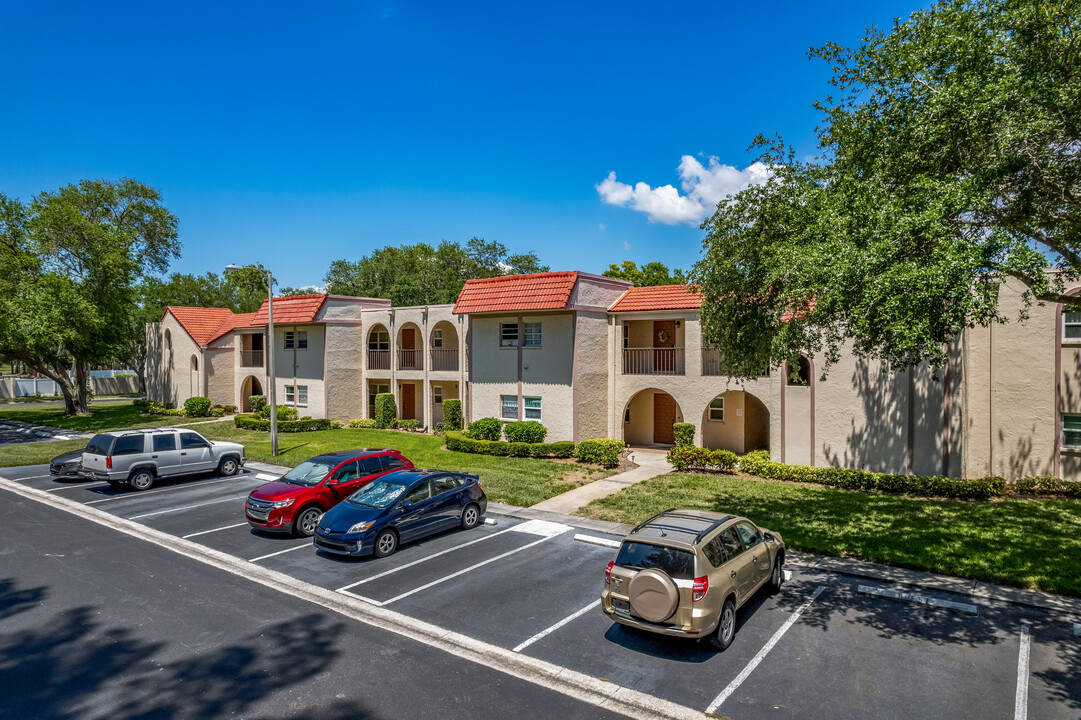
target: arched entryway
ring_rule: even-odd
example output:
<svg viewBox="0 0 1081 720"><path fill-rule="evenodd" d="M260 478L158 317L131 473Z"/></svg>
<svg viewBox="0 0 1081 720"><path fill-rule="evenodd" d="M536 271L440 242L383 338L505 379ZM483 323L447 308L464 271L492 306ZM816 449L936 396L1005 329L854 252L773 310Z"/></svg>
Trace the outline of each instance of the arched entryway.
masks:
<svg viewBox="0 0 1081 720"><path fill-rule="evenodd" d="M678 404L672 396L664 391L653 389L647 389L638 392L630 399L624 409L623 418L623 439L629 445L669 445L674 443L672 424L683 421L683 414Z"/></svg>
<svg viewBox="0 0 1081 720"><path fill-rule="evenodd" d="M241 395L241 404L242 412L247 413L252 413L251 396L264 394L260 381L254 376L249 376L242 382Z"/></svg>
<svg viewBox="0 0 1081 720"><path fill-rule="evenodd" d="M769 412L765 404L753 394L739 390L733 390L716 395L704 408L701 420L701 441L703 446L712 449L722 449L741 454L755 450L769 448Z"/></svg>

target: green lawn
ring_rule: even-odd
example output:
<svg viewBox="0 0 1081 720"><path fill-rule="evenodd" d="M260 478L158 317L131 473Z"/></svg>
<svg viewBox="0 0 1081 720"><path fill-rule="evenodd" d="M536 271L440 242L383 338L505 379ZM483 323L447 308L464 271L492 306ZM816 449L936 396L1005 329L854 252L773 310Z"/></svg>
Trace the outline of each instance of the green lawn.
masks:
<svg viewBox="0 0 1081 720"><path fill-rule="evenodd" d="M578 514L600 519L636 523L670 507L706 509L743 515L781 534L790 548L829 555L848 557L996 583L1081 596L1081 502L1074 500L1009 500L993 502L934 501L719 475L672 474L634 485L617 494L589 503Z"/></svg>
<svg viewBox="0 0 1081 720"><path fill-rule="evenodd" d="M247 456L252 459L293 466L314 455L333 450L369 447L385 447L399 450L417 466L472 473L480 476L490 500L522 506L531 505L590 481L611 475L612 471L588 468L574 464L535 459L485 456L442 450L443 438L429 435L376 430L349 429L279 434L279 454L275 459L270 456L268 433L235 429L231 423L200 425L195 429L210 439L238 442L245 446ZM0 465L4 464L4 455L0 449Z"/></svg>
<svg viewBox="0 0 1081 720"><path fill-rule="evenodd" d="M64 404L27 406L17 405L5 405L0 408L0 417L75 431L93 432L146 427L165 426L188 422L188 418L161 416L140 416L140 409L134 406L130 400L117 400L113 401L91 403L89 407L91 414L87 416L64 416Z"/></svg>

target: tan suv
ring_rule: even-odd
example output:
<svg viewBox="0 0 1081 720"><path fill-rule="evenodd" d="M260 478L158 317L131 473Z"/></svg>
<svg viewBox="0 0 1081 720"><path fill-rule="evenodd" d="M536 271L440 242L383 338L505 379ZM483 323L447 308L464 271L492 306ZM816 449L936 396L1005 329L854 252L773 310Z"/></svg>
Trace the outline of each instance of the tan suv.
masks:
<svg viewBox="0 0 1081 720"><path fill-rule="evenodd" d="M616 559L608 564L601 596L603 611L617 622L631 627L667 635L700 639L707 638L714 647L724 650L732 643L736 627L736 611L765 584L775 593L782 585L785 545L780 535L757 526L746 518L721 513L673 508L658 514L634 528L623 540Z"/></svg>

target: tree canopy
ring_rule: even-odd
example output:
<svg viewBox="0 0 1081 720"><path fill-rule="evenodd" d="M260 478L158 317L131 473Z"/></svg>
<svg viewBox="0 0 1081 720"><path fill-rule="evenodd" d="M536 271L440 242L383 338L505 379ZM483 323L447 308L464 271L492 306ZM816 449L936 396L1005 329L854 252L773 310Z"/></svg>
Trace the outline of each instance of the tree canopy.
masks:
<svg viewBox="0 0 1081 720"><path fill-rule="evenodd" d="M508 255L504 245L474 237L464 246L444 240L436 249L425 243L397 247L390 246L377 250L355 262L342 259L332 262L324 280L328 293L370 297L388 298L397 306L451 303L455 301L465 282L473 278L484 278L507 274L546 272L549 267L540 265L535 252L513 255Z"/></svg>
<svg viewBox="0 0 1081 720"><path fill-rule="evenodd" d="M975 0L968 2L943 1L894 25L889 33L872 28L855 48L830 43L809 52L831 65L835 93L817 104L826 117L818 130L822 155L814 160L798 160L780 139L755 141L773 172L768 183L746 189L723 202L705 224L704 256L689 276L703 288L703 319L735 373L749 376L802 352L822 354L827 368L847 344L861 357L881 359L894 368L946 361L946 345L967 327L1011 320L998 313L997 288L1004 277L1026 286L1026 302L1062 302L1081 309L1081 298L1062 295L1066 283L1081 277L1081 1Z"/></svg>
<svg viewBox="0 0 1081 720"><path fill-rule="evenodd" d="M658 262L645 263L640 269L634 261L623 261L620 265L610 264L608 269L601 273L605 276L629 281L640 287L682 284L686 283L686 278L682 270L678 268L671 272L665 264Z"/></svg>

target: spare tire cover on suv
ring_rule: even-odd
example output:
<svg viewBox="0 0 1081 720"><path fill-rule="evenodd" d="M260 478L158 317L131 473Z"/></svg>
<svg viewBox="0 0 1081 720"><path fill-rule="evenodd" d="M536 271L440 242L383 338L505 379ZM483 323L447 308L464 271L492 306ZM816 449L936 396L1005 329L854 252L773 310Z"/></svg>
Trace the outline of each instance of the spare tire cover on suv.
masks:
<svg viewBox="0 0 1081 720"><path fill-rule="evenodd" d="M668 575L656 569L647 569L639 572L631 579L628 588L628 594L632 609L635 614L650 622L659 623L671 616L678 606L679 598L678 589Z"/></svg>

